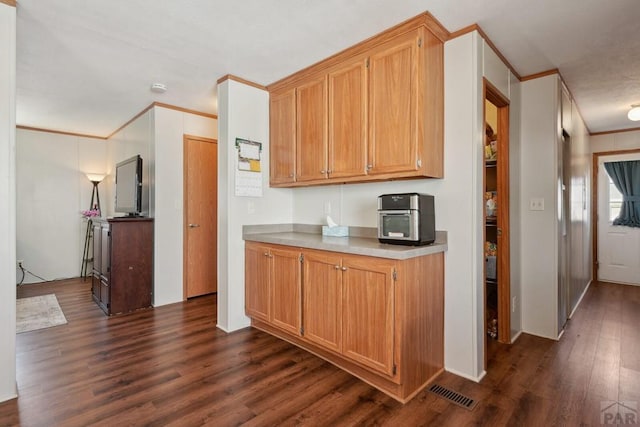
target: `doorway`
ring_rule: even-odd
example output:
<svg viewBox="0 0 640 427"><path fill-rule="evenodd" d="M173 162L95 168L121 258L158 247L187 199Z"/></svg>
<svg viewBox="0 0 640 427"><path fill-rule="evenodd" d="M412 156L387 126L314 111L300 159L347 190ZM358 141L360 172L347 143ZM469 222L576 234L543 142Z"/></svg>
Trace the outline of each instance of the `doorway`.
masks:
<svg viewBox="0 0 640 427"><path fill-rule="evenodd" d="M484 221L485 299L484 309L485 315L485 368L489 357L497 347L495 343L511 344L510 315L511 311L510 296L510 252L509 197L509 100L485 79L483 87L484 93L484 117L485 131L484 156L484 202L483 217Z"/></svg>
<svg viewBox="0 0 640 427"><path fill-rule="evenodd" d="M184 299L217 292L217 177L218 173L217 140L186 135L183 137L184 151L184 217L183 282L183 295Z"/></svg>
<svg viewBox="0 0 640 427"><path fill-rule="evenodd" d="M594 153L593 171L594 189L593 217L598 219L594 222L594 268L593 277L600 281L625 284L640 285L640 265L638 261L640 257L640 229L622 226L614 226L613 222L619 211L622 198L603 166L605 162L612 162L640 160L640 150L627 150L615 152Z"/></svg>

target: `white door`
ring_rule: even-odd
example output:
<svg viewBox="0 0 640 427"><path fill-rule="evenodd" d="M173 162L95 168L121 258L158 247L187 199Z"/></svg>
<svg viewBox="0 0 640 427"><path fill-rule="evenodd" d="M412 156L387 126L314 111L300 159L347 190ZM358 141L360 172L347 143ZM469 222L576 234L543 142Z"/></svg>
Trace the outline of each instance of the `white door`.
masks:
<svg viewBox="0 0 640 427"><path fill-rule="evenodd" d="M598 274L597 280L602 281L627 284L640 285L640 228L634 228L622 226L613 226L612 221L617 215L619 203L621 197L612 183L603 165L604 162L640 160L640 153L623 155L601 156L598 163Z"/></svg>

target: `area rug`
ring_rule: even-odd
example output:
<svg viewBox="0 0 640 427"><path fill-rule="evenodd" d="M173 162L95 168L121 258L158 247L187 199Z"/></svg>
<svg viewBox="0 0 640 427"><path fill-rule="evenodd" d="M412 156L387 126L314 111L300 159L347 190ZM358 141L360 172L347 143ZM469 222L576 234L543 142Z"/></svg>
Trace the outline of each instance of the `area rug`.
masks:
<svg viewBox="0 0 640 427"><path fill-rule="evenodd" d="M47 294L47 295L22 298L16 300L16 332L21 333L66 324L67 321L59 305L55 294Z"/></svg>

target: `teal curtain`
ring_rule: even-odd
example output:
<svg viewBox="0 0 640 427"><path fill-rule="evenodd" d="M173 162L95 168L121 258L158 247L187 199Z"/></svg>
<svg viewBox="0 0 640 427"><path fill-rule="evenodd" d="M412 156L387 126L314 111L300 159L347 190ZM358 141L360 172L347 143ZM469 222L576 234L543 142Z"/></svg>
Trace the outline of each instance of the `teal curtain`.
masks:
<svg viewBox="0 0 640 427"><path fill-rule="evenodd" d="M613 221L613 225L619 225L640 228L640 160L634 161L608 162L604 163L605 169L616 187L623 196L623 200L620 212L617 218Z"/></svg>

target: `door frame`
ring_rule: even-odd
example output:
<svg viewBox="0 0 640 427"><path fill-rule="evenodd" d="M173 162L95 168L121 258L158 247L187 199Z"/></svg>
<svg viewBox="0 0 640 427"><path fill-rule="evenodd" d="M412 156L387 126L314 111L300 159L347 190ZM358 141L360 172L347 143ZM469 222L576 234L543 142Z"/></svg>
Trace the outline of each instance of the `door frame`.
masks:
<svg viewBox="0 0 640 427"><path fill-rule="evenodd" d="M592 246L592 281L598 281L598 198L598 177L599 161L600 157L615 155L634 154L640 153L640 148L635 149L621 150L616 150L593 153L592 158L592 192L591 215L593 243Z"/></svg>
<svg viewBox="0 0 640 427"><path fill-rule="evenodd" d="M485 78L483 78L483 125L486 120L486 100L497 106L498 112L498 127L496 131L498 136L497 161L498 175L497 179L498 207L498 225L501 235L500 241L508 243L505 251L504 245L498 245L498 258L497 263L498 277L504 280L498 280L498 342L511 344L511 295L510 288L511 284L510 269L510 241L509 188L510 184L509 165L509 133L510 102L508 98L501 93L499 89L492 84ZM484 296L483 305L483 316L485 323L484 334L485 352L485 369L487 364L487 335L486 314L484 310L486 306L486 292L482 292ZM486 239L486 228L483 220L483 243ZM483 193L485 186L485 179L483 173ZM487 288L483 280L483 289ZM482 212L486 211L483 204Z"/></svg>
<svg viewBox="0 0 640 427"><path fill-rule="evenodd" d="M187 191L187 178L186 180L188 163L187 148L187 140L194 140L216 144L217 149L218 140L215 138L210 138L187 134L183 134L183 204L183 256L183 301L187 300L188 290L187 292L188 275L187 262L188 240L188 214ZM216 196L216 212L218 208L217 199Z"/></svg>

